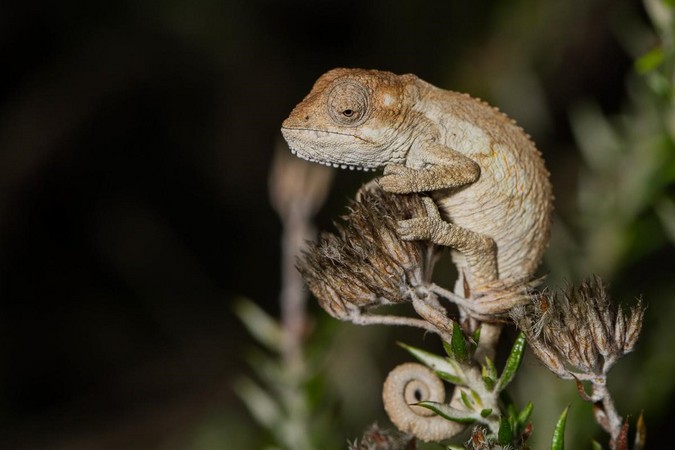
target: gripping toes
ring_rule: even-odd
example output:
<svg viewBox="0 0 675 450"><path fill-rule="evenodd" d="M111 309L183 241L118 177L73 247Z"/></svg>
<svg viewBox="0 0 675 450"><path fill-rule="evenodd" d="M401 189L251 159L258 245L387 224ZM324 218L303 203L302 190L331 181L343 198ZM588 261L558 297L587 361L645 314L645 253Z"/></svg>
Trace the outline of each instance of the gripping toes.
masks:
<svg viewBox="0 0 675 450"><path fill-rule="evenodd" d="M422 217L399 221L397 231L401 239L410 241L413 240L432 240L439 227L444 223L441 217L437 207L433 200L429 197L424 197L423 200L427 217Z"/></svg>
<svg viewBox="0 0 675 450"><path fill-rule="evenodd" d="M385 191L395 193L410 193L414 191L414 171L402 165L394 164L385 166L384 175L377 181Z"/></svg>
<svg viewBox="0 0 675 450"><path fill-rule="evenodd" d="M416 240L427 240L431 239L433 232L433 226L432 221L428 218L416 218L412 219L399 221L397 232L401 239L409 241Z"/></svg>

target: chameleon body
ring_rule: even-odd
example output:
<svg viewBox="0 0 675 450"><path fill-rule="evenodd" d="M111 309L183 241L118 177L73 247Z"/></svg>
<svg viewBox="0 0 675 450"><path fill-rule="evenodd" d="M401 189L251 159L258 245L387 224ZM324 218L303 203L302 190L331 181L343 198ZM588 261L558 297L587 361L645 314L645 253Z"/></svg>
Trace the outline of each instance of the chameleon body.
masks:
<svg viewBox="0 0 675 450"><path fill-rule="evenodd" d="M540 154L526 133L503 113L481 101L467 95L437 88L413 75L396 75L388 72L357 69L334 69L321 76L305 99L296 107L282 125L282 132L294 153L305 159L336 167L370 171L384 166L384 176L377 181L387 191L398 193L430 192L435 205L429 205L429 217L400 222L399 233L403 239L428 239L437 244L451 247L459 275L455 290L457 294L474 299L476 313L494 314L504 312L512 305L502 299L508 295L480 297L496 290L507 294L510 286L520 286L531 279L540 262L548 241L552 204L549 177Z"/></svg>
<svg viewBox="0 0 675 450"><path fill-rule="evenodd" d="M384 174L376 181L384 190L395 193L428 193L431 197L424 199L428 216L399 221L398 234L405 240L427 240L450 247L459 274L453 294L467 301L459 304L462 315L488 321L506 312L522 298L523 287L531 281L548 243L552 197L549 176L540 154L528 136L513 120L489 105L468 95L440 89L410 74L398 75L388 72L358 69L334 69L320 76L311 91L283 123L282 132L293 153L302 158L334 167L356 170L374 170L384 167ZM429 421L433 418L410 415L398 419L387 409L397 426L426 440L437 440L457 434L464 426L442 420L421 433L420 421ZM481 347L487 339L494 346L499 332L499 325L484 327L481 334ZM416 307L417 312L440 328L447 319L432 309L430 314ZM384 391L385 408L391 394Z"/></svg>

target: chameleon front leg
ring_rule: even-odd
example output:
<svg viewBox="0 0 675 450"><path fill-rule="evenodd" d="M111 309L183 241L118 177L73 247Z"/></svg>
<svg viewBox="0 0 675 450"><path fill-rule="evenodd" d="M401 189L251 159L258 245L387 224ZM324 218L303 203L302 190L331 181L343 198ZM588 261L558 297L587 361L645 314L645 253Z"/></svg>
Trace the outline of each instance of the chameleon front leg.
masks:
<svg viewBox="0 0 675 450"><path fill-rule="evenodd" d="M394 193L405 193L428 192L470 184L478 180L481 173L481 169L477 162L463 154L448 147L439 144L431 137L419 139L412 147L407 155L407 165L391 164L385 166L383 175L378 181L382 188L386 191Z"/></svg>

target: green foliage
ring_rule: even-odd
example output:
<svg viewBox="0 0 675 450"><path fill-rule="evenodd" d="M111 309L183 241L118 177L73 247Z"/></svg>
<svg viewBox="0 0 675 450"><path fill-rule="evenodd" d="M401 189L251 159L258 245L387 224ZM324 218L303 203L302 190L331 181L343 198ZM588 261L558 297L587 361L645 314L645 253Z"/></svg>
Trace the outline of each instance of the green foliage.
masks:
<svg viewBox="0 0 675 450"><path fill-rule="evenodd" d="M333 437L332 423L328 418L329 411L319 408L317 399L321 397L319 378L311 376L303 364L292 364L282 358L282 347L285 337L280 325L252 301L241 298L235 305L235 312L254 338L266 351L250 349L246 358L259 382L243 375L234 384L234 389L256 421L269 432L277 445L290 450L311 450L317 448L335 448L336 441ZM308 366L318 365L318 361L308 361Z"/></svg>
<svg viewBox="0 0 675 450"><path fill-rule="evenodd" d="M500 418L500 423L499 430L497 436L497 440L499 444L512 444L514 435L512 427L510 421L505 417Z"/></svg>
<svg viewBox="0 0 675 450"><path fill-rule="evenodd" d="M450 357L446 358L442 357L418 348L401 343L399 343L400 346L408 351L413 356L421 362L436 372L439 377L458 385L466 385L467 383L466 376L460 364L455 360Z"/></svg>
<svg viewBox="0 0 675 450"><path fill-rule="evenodd" d="M451 356L456 360L460 362L464 362L468 361L470 357L465 340L464 335L459 324L455 321L453 328L452 340L450 344ZM447 343L444 343L447 353Z"/></svg>
<svg viewBox="0 0 675 450"><path fill-rule="evenodd" d="M569 407L566 407L563 411L558 420L555 427L551 443L551 450L564 450L564 436L567 418Z"/></svg>
<svg viewBox="0 0 675 450"><path fill-rule="evenodd" d="M526 340L525 339L525 335L521 332L515 341L503 371L497 382L495 389L500 392L504 390L508 384L512 381L521 363L525 347Z"/></svg>

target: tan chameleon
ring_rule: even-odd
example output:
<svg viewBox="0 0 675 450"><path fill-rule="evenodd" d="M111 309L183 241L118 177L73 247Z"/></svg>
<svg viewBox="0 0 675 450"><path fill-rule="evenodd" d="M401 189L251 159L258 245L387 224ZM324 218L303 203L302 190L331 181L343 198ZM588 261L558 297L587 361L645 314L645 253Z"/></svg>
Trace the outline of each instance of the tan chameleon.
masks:
<svg viewBox="0 0 675 450"><path fill-rule="evenodd" d="M377 181L384 190L396 193L430 192L434 202L427 202L429 217L400 221L399 235L405 240L426 239L453 249L453 258L459 273L455 294L474 300L463 305L474 315L485 316L506 312L512 305L513 297L505 295L511 286L520 286L531 280L548 243L552 198L548 172L539 153L527 134L503 113L481 101L464 94L439 89L410 74L398 75L382 71L355 69L334 69L320 77L309 94L292 112L282 125L282 132L294 153L305 159L335 167L368 170L384 167L384 176Z"/></svg>
<svg viewBox="0 0 675 450"><path fill-rule="evenodd" d="M489 105L468 95L439 89L411 74L401 75L381 71L357 69L334 69L321 76L305 99L296 107L282 125L282 132L293 152L301 158L331 166L360 170L374 170L384 166L384 175L377 181L384 190L395 193L428 192L432 198L426 198L427 216L400 221L398 233L404 240L427 240L452 248L452 256L459 273L454 295L463 315L484 320L505 313L522 298L522 291L532 279L548 243L552 202L551 185L541 156L527 134L508 117ZM489 329L483 328L480 341L497 339L499 326ZM444 319L437 313L425 318L441 328Z"/></svg>

